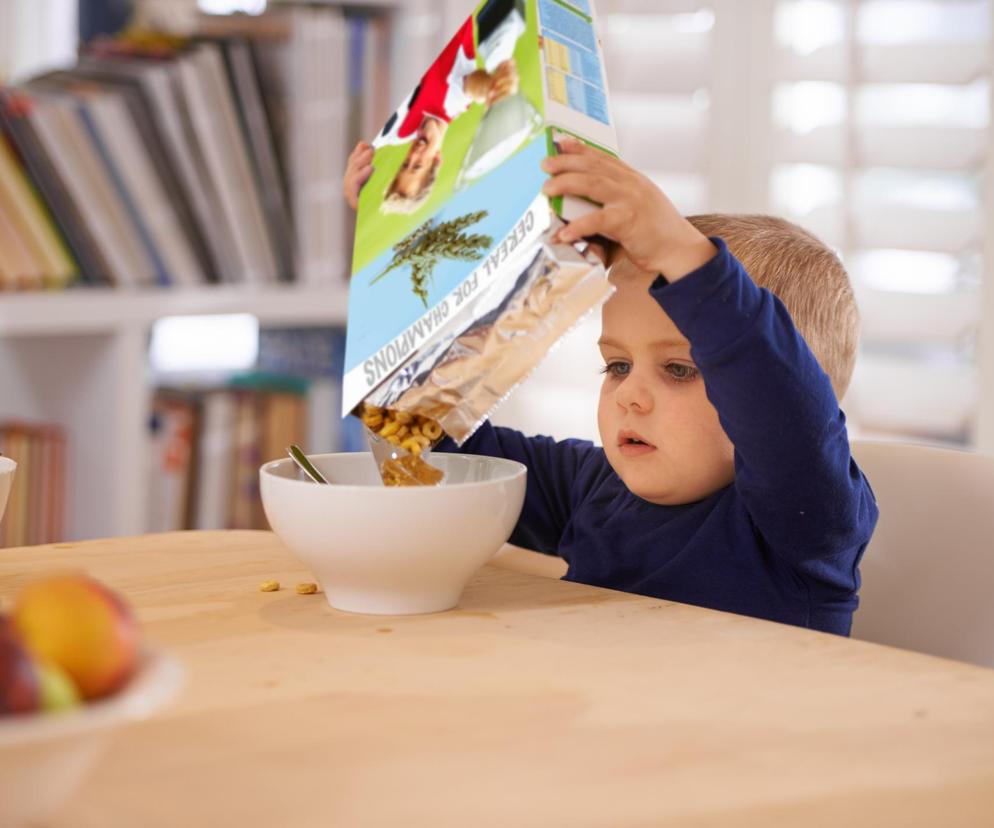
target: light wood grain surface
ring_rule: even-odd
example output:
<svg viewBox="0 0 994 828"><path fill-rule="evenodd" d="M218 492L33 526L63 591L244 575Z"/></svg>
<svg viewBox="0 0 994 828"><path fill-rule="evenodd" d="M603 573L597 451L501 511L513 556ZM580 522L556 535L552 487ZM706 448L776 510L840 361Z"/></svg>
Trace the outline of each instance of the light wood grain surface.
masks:
<svg viewBox="0 0 994 828"><path fill-rule="evenodd" d="M230 826L812 826L994 826L994 671L756 620L567 583L490 565L479 572L456 611L417 617L372 617L336 612L319 595L299 596L292 586L311 577L268 532L190 532L0 551L0 595L8 599L28 580L55 570L84 569L122 592L137 610L147 641L177 654L187 670L187 688L175 706L121 734L87 784L46 827L59 828ZM259 593L257 583L274 577L285 585L279 593Z"/></svg>

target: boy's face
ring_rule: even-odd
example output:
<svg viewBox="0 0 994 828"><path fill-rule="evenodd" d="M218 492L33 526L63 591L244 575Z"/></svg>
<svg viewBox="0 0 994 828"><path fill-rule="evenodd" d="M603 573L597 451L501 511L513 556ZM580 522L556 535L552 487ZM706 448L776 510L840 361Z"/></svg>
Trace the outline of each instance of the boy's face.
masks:
<svg viewBox="0 0 994 828"><path fill-rule="evenodd" d="M440 153L441 145L446 129L446 123L436 118L426 115L416 134L405 159L394 180L392 189L407 198L416 197L423 189L426 181L430 176L437 157Z"/></svg>
<svg viewBox="0 0 994 828"><path fill-rule="evenodd" d="M606 368L598 409L599 432L609 462L631 492L649 502L668 505L684 504L702 499L730 483L734 478L733 447L720 425L717 412L706 397L704 383L691 358L689 343L647 291L656 275L637 270L627 259L621 259L611 270L611 280L618 290L603 307L600 347Z"/></svg>

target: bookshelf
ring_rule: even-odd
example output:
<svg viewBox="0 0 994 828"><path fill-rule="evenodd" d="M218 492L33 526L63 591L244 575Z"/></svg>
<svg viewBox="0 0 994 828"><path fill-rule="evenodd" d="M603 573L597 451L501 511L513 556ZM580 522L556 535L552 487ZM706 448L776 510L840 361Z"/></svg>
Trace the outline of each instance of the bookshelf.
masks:
<svg viewBox="0 0 994 828"><path fill-rule="evenodd" d="M133 535L145 532L150 497L147 424L155 382L148 364L149 337L155 321L165 316L236 313L254 314L262 327L343 326L347 317L346 252L343 239L331 254L341 262L341 276L322 284L223 284L164 287L90 287L60 291L0 293L0 420L23 420L54 423L63 426L69 443L65 540ZM397 102L438 49L453 10L422 0L368 0L359 5L391 14L393 34L388 57L390 106Z"/></svg>

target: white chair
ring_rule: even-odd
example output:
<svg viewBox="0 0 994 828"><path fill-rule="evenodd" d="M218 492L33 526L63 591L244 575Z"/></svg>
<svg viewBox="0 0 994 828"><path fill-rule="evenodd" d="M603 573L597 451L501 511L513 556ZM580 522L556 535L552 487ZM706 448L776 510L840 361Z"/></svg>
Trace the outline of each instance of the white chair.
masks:
<svg viewBox="0 0 994 828"><path fill-rule="evenodd" d="M994 457L919 445L854 440L851 451L876 494L881 516L860 568L863 580L851 635L856 638L994 667Z"/></svg>

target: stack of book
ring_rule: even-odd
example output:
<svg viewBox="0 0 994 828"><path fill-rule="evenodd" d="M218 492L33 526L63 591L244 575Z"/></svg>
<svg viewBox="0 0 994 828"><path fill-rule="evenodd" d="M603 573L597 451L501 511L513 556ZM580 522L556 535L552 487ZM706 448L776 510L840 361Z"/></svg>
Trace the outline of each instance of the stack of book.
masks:
<svg viewBox="0 0 994 828"><path fill-rule="evenodd" d="M264 15L204 17L199 36L187 39L132 34L87 45L73 67L40 75L13 87L0 88L0 289L57 288L72 284L140 287L206 284L330 283L347 273L349 220L341 197L341 179L348 150L355 139L374 135L390 110L384 60L390 35L388 15L354 16L335 6L280 5Z"/></svg>
<svg viewBox="0 0 994 828"><path fill-rule="evenodd" d="M148 531L157 532L184 529L267 529L258 489L258 469L262 463L285 456L289 443L304 444L307 426L307 398L304 386L271 380L258 387L233 387L201 389L159 388L154 395L150 427L149 500Z"/></svg>
<svg viewBox="0 0 994 828"><path fill-rule="evenodd" d="M258 358L253 372L233 376L225 385L197 385L195 381L160 386L155 393L149 426L149 531L168 531L182 529L267 528L258 491L258 471L260 464L285 457L288 444L297 443L308 453L368 450L359 419L341 416L341 379L345 340L342 330L315 327L311 328L271 328L260 331Z"/></svg>
<svg viewBox="0 0 994 828"><path fill-rule="evenodd" d="M18 464L4 517L0 522L0 548L58 542L63 539L65 526L66 461L66 441L64 432L56 425L13 422L0 423L0 454L11 458Z"/></svg>

